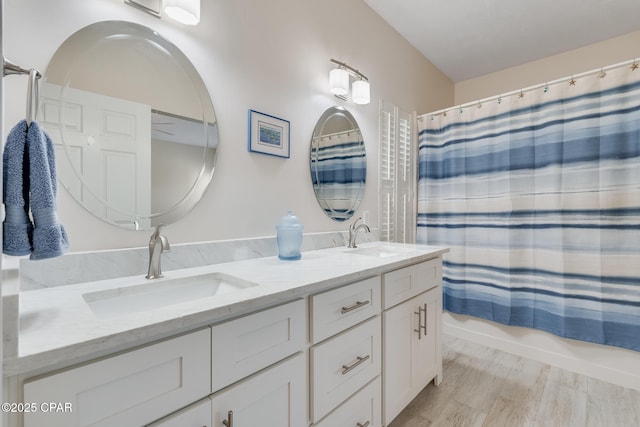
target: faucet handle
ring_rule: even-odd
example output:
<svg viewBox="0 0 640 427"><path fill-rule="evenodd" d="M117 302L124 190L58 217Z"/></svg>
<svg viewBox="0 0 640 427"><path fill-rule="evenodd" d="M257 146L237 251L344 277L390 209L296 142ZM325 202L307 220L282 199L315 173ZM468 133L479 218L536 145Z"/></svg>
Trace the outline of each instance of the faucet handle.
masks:
<svg viewBox="0 0 640 427"><path fill-rule="evenodd" d="M159 238L161 247L162 252L170 251L170 244L168 238L160 233L163 224L160 224L155 227L155 231L152 234L149 241L150 246L155 245Z"/></svg>
<svg viewBox="0 0 640 427"><path fill-rule="evenodd" d="M154 231L150 237L150 243L152 243L157 239L160 237L160 231L163 225L161 224L160 224L156 226Z"/></svg>

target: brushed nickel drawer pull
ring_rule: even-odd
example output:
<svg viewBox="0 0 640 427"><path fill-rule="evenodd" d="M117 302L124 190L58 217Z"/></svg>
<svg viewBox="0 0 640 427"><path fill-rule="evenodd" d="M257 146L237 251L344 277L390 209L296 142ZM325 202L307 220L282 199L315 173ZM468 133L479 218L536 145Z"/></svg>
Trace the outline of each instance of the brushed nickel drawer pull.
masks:
<svg viewBox="0 0 640 427"><path fill-rule="evenodd" d="M371 424L369 423L371 422L367 421L363 424L358 422L356 425L358 427L367 427Z"/></svg>
<svg viewBox="0 0 640 427"><path fill-rule="evenodd" d="M427 336L427 303L425 303L424 306L424 336Z"/></svg>
<svg viewBox="0 0 640 427"><path fill-rule="evenodd" d="M342 375L345 375L352 370L369 359L370 357L371 356L367 355L363 357L358 356L356 361L350 365L342 365L343 370L342 371Z"/></svg>
<svg viewBox="0 0 640 427"><path fill-rule="evenodd" d="M341 314L345 314L352 311L362 307L370 304L370 303L369 299L365 301L358 301L354 304L350 306L341 308Z"/></svg>
<svg viewBox="0 0 640 427"><path fill-rule="evenodd" d="M228 411L228 415L227 419L222 421L222 424L227 427L233 427L233 411Z"/></svg>
<svg viewBox="0 0 640 427"><path fill-rule="evenodd" d="M419 311L418 312L414 312L414 314L418 315L418 319L419 323L418 328L413 331L418 333L418 338L421 339L423 329L426 337L426 332L427 328L426 323L426 307L427 305L425 303L424 307L419 307ZM424 320L425 324L423 326L422 321L423 317L422 314L424 310Z"/></svg>

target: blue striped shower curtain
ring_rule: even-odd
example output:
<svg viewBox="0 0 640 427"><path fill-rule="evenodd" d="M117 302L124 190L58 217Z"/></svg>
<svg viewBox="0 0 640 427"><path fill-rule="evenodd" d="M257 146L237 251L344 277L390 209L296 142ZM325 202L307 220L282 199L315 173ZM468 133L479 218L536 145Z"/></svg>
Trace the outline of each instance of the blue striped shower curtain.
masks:
<svg viewBox="0 0 640 427"><path fill-rule="evenodd" d="M451 247L443 268L444 308L450 312L475 316L505 324L541 329L563 337L622 347L640 351L640 71L627 66L607 70L606 77L596 74L441 114L421 116L418 121L419 143L419 189L417 238L420 243Z"/></svg>

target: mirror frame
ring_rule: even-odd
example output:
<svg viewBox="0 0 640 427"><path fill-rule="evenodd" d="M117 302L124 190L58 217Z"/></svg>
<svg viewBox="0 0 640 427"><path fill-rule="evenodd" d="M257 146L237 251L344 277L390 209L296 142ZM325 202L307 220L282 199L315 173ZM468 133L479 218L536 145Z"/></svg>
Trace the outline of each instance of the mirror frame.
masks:
<svg viewBox="0 0 640 427"><path fill-rule="evenodd" d="M355 214L362 200L366 185L366 172L367 168L366 153L363 135L354 117L346 108L338 106L329 107L321 116L314 129L310 144L310 168L312 184L318 203L328 217L339 222L348 220ZM343 185L345 194L350 193L351 197L343 199L344 205L339 208L331 203L334 198L325 197L322 193L332 193L337 189L329 187ZM321 138L338 138L347 137L347 141L332 157L326 158L327 152L331 156L331 151L335 150L335 146L322 146L320 142ZM321 162L334 161L334 166L342 166L337 175L330 170L321 170ZM335 126L336 119L345 122L348 126L337 129L332 128L332 120ZM353 142L348 141L354 132L357 139ZM349 181L344 181L348 176L353 178L352 173L356 179ZM348 186L359 184L357 188L349 189ZM329 180L323 180L322 176L329 175ZM356 166L348 169L347 166ZM344 177L339 177L345 172Z"/></svg>
<svg viewBox="0 0 640 427"><path fill-rule="evenodd" d="M192 169L195 180L184 186L186 193L178 195L167 203L167 208L160 212L151 212L151 194L149 196L149 215L133 212L130 221L116 222L96 212L80 200L73 192L69 191L71 197L91 213L106 222L126 229L145 230L151 229L158 225L170 224L184 217L201 199L213 177L219 142L219 135L217 121L209 92L199 73L191 62L179 48L152 29L136 23L124 21L100 21L82 28L71 35L58 47L51 60L44 75L43 84L47 84L49 75L58 75L55 85L60 86L58 99L55 98L56 90L51 91L54 95L52 101L58 103L58 112L57 125L65 154L56 161L68 161L75 174L83 190L91 193L102 211L108 211L110 207L104 198L97 196L101 191L90 188L71 160L70 148L65 141L66 127L58 124L65 123L66 96L71 87L74 61L68 61L70 48L74 54L88 55L90 50L106 45L111 40L131 39L143 43L146 48L155 49L158 54L152 58L165 57L172 62L172 69L181 71L184 75L185 85L190 85L197 96L192 98L196 113L203 116L195 120L197 126L201 126L202 138L197 145L202 145L202 162L198 170ZM47 130L47 111L41 94L40 104L43 129ZM134 69L130 71L144 80L145 75ZM58 178L64 188L68 186L58 172ZM149 102L153 116L156 111L153 105ZM186 122L194 119L182 117ZM130 64L121 64L125 69ZM154 163L150 160L150 169ZM171 98L165 99L170 104ZM129 211L123 216L128 217ZM151 193L153 187L148 187Z"/></svg>

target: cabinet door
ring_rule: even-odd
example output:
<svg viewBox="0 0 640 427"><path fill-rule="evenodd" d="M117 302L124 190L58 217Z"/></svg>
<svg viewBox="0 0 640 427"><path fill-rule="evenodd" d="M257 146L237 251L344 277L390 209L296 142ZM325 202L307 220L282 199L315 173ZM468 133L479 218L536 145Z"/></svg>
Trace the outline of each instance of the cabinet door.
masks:
<svg viewBox="0 0 640 427"><path fill-rule="evenodd" d="M414 298L414 305L421 316L420 323L423 327L419 338L415 332L412 341L412 369L411 376L412 382L411 393L414 397L435 377L441 375L442 364L441 359L441 335L439 331L441 330L440 322L441 318L441 288L439 287ZM418 315L414 314L416 323ZM439 377L435 382L439 384Z"/></svg>
<svg viewBox="0 0 640 427"><path fill-rule="evenodd" d="M291 358L252 376L211 396L213 421L213 426L223 426L223 421L233 419L232 423L226 422L234 427L250 427L263 426L296 427L307 425L306 372L305 358L302 352Z"/></svg>
<svg viewBox="0 0 640 427"><path fill-rule="evenodd" d="M441 375L441 353L439 349L440 342L441 288L437 288L419 295L383 313L383 349L384 353L383 382L383 417L385 425L389 424L429 382L434 377Z"/></svg>
<svg viewBox="0 0 640 427"><path fill-rule="evenodd" d="M211 402L209 398L206 398L162 419L155 422L146 427L212 427L211 418Z"/></svg>
<svg viewBox="0 0 640 427"><path fill-rule="evenodd" d="M24 383L24 400L30 402L68 402L72 410L53 413L41 411L25 414L23 427L80 427L84 426L101 427L135 427L149 423L205 397L210 393L210 329L201 330L144 347Z"/></svg>

